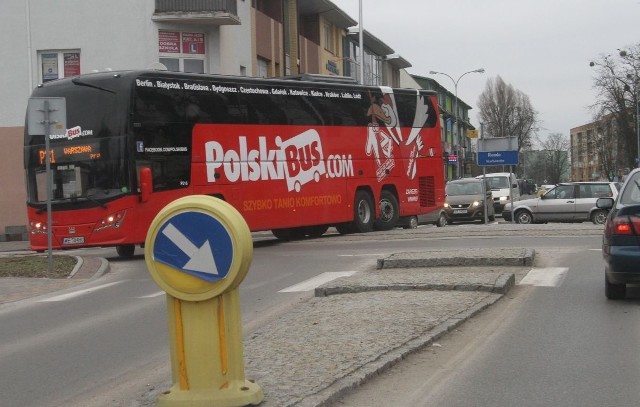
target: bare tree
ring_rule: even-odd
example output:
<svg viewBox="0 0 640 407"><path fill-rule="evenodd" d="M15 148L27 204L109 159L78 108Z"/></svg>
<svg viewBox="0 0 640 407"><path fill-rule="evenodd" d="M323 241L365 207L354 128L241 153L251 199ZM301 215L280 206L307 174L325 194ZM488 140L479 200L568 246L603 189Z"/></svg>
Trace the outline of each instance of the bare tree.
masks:
<svg viewBox="0 0 640 407"><path fill-rule="evenodd" d="M569 139L560 133L552 133L544 140L537 139L541 149L541 153L539 157L539 168L544 171L544 178L551 184L555 184L564 181L569 168L568 152L570 144Z"/></svg>
<svg viewBox="0 0 640 407"><path fill-rule="evenodd" d="M528 96L504 81L501 77L497 76L488 80L485 87L478 100L479 120L483 125L488 137L516 137L518 141L518 152L522 149L531 146L532 137L536 134L539 129L538 113L533 107Z"/></svg>
<svg viewBox="0 0 640 407"><path fill-rule="evenodd" d="M636 127L637 123L637 111L636 107L639 102L640 83L639 79L640 67L640 44L636 44L627 50L621 50L617 56L606 55L589 64L596 69L596 75L593 86L597 92L597 100L591 107L597 119L610 115L614 116L617 140L604 140L605 145L615 142L616 146L615 150L621 154L615 154L617 167L635 167L638 154ZM608 176L611 171L607 171Z"/></svg>

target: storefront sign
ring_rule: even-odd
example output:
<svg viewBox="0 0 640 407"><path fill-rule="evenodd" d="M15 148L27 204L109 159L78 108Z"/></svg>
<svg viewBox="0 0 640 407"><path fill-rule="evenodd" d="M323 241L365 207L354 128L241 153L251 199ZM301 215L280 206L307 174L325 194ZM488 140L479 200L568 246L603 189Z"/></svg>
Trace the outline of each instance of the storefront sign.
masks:
<svg viewBox="0 0 640 407"><path fill-rule="evenodd" d="M198 33L182 32L182 53L187 54L205 54L204 33Z"/></svg>
<svg viewBox="0 0 640 407"><path fill-rule="evenodd" d="M180 48L179 46L180 42L180 32L159 31L159 53L180 53Z"/></svg>

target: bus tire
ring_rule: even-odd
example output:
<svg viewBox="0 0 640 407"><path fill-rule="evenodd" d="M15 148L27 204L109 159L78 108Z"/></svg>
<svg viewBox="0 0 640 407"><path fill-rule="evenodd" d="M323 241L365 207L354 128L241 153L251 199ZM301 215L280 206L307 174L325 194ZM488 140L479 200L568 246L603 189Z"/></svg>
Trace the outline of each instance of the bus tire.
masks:
<svg viewBox="0 0 640 407"><path fill-rule="evenodd" d="M365 233L372 232L375 219L375 211L372 196L366 192L361 190L356 192L354 204L354 213L353 228L355 233Z"/></svg>
<svg viewBox="0 0 640 407"><path fill-rule="evenodd" d="M394 194L387 190L383 190L380 197L379 203L380 213L380 217L375 221L374 226L375 230L385 231L390 230L396 227L399 219L399 204L397 199Z"/></svg>
<svg viewBox="0 0 640 407"><path fill-rule="evenodd" d="M288 241L292 239L291 233L291 229L287 228L283 228L285 229L272 229L271 231L274 236L279 240L286 241Z"/></svg>
<svg viewBox="0 0 640 407"><path fill-rule="evenodd" d="M129 258L133 257L135 250L135 245L131 244L127 244L129 245L120 245L116 246L116 251L120 258Z"/></svg>
<svg viewBox="0 0 640 407"><path fill-rule="evenodd" d="M352 228L353 224L351 223L343 223L335 226L338 233L342 235L354 233L353 226Z"/></svg>
<svg viewBox="0 0 640 407"><path fill-rule="evenodd" d="M322 236L328 229L328 225L316 225L314 226L310 226L305 229L307 229L307 233L306 233L309 238L318 238Z"/></svg>

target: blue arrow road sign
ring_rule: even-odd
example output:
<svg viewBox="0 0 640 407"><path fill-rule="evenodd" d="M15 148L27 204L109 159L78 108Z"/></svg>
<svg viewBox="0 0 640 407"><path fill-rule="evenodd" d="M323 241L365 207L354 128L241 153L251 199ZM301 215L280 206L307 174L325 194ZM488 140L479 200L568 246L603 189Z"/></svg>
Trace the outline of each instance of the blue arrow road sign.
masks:
<svg viewBox="0 0 640 407"><path fill-rule="evenodd" d="M217 218L204 213L191 211L177 214L167 219L158 230L153 249L153 259L157 261L209 282L214 282L225 278L230 270L233 259L233 244L228 231Z"/></svg>

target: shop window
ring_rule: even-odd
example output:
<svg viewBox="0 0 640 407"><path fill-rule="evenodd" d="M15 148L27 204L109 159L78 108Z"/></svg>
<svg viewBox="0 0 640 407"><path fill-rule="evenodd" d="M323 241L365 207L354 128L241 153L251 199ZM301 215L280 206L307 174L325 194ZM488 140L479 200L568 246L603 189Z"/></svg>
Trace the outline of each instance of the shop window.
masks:
<svg viewBox="0 0 640 407"><path fill-rule="evenodd" d="M197 73L205 73L205 59L206 55L205 40L205 34L196 32L164 31L159 31L158 42L159 62L165 65L169 71Z"/></svg>
<svg viewBox="0 0 640 407"><path fill-rule="evenodd" d="M38 52L39 68L39 80L42 83L58 79L80 75L80 50L44 50Z"/></svg>

